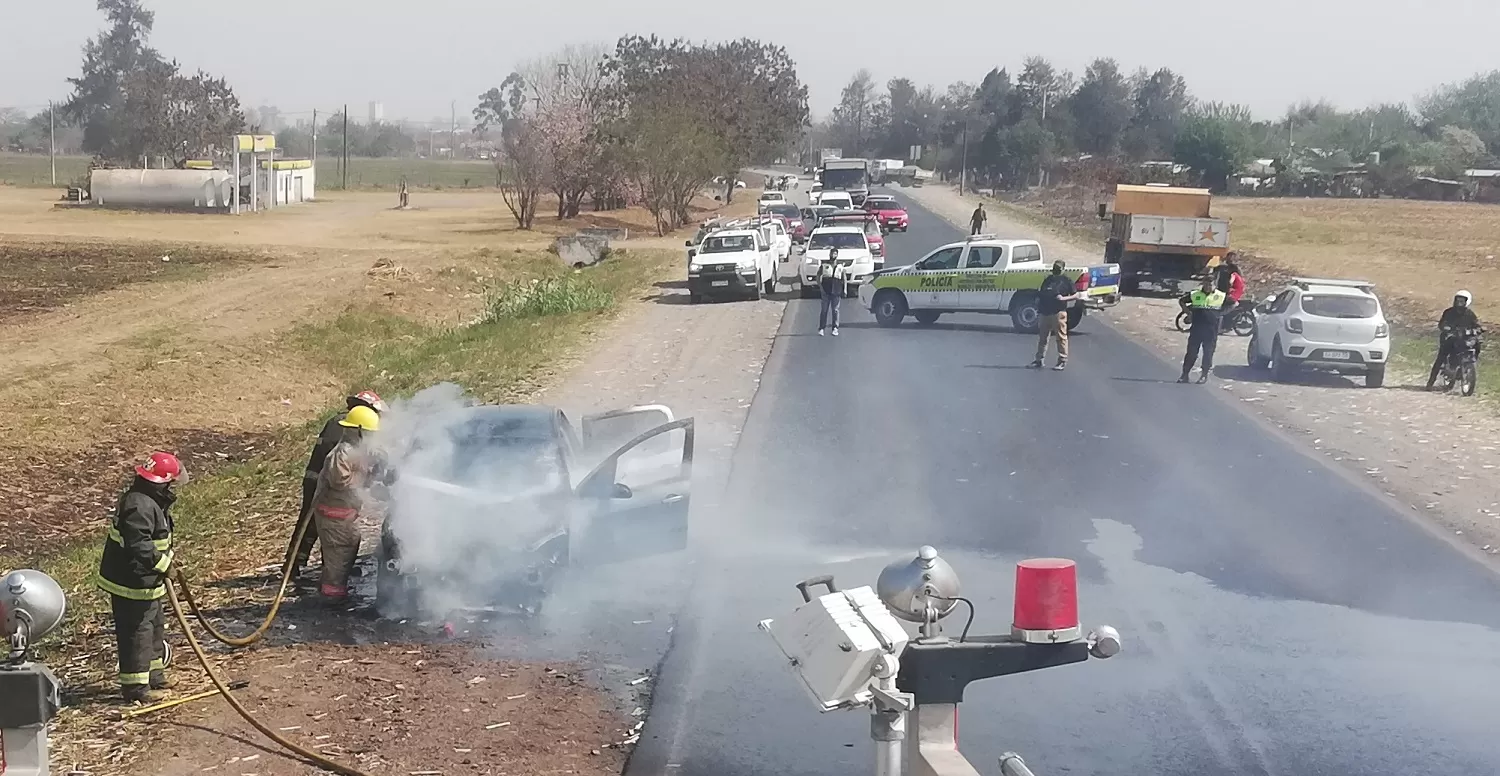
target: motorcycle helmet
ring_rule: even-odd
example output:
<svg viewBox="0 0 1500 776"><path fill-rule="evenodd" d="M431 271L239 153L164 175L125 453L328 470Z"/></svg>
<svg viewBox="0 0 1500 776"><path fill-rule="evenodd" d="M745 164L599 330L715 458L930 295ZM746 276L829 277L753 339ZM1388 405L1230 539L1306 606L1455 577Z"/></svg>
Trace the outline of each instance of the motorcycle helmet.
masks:
<svg viewBox="0 0 1500 776"><path fill-rule="evenodd" d="M1470 307L1472 304L1473 295L1467 290L1459 290L1455 295L1455 301L1462 299L1464 307Z"/></svg>

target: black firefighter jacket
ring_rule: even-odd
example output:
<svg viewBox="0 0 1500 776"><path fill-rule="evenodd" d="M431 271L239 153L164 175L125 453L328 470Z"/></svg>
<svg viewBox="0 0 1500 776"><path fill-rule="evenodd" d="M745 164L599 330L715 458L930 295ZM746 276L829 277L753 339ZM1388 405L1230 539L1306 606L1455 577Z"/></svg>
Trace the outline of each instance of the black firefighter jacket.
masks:
<svg viewBox="0 0 1500 776"><path fill-rule="evenodd" d="M343 439L345 427L338 423L348 416L346 412L337 414L326 422L319 435L305 469L305 479L317 480L329 454L338 443Z"/></svg>
<svg viewBox="0 0 1500 776"><path fill-rule="evenodd" d="M113 595L136 600L157 600L165 594L163 580L172 560L172 541L173 523L169 510L176 496L169 491L137 478L119 499L115 515L107 536L96 582L99 588Z"/></svg>

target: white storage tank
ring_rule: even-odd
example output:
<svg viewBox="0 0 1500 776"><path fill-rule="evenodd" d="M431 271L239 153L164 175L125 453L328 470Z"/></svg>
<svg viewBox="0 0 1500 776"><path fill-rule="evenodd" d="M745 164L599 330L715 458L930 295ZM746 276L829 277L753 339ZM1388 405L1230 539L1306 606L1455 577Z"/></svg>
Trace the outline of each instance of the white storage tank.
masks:
<svg viewBox="0 0 1500 776"><path fill-rule="evenodd" d="M105 169L92 171L90 178L90 197L95 204L110 207L228 209L234 190L231 173L222 170L184 169Z"/></svg>

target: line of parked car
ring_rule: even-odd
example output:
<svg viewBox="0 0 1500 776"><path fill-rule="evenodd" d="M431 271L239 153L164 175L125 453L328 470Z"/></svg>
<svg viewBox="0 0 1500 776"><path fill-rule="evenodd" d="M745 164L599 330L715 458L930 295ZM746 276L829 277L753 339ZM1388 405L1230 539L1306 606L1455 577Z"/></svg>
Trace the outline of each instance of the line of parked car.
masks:
<svg viewBox="0 0 1500 776"><path fill-rule="evenodd" d="M759 299L762 294L773 293L780 282L790 285L803 297L817 297L816 270L836 247L839 263L846 267L849 297L858 295L858 289L886 264L885 234L895 231L907 232L910 217L892 195L870 195L858 209L847 192L819 190L804 209L789 201L782 191L766 191L760 196L755 217L706 222L692 240L687 240L689 300L696 304L706 299L728 297Z"/></svg>

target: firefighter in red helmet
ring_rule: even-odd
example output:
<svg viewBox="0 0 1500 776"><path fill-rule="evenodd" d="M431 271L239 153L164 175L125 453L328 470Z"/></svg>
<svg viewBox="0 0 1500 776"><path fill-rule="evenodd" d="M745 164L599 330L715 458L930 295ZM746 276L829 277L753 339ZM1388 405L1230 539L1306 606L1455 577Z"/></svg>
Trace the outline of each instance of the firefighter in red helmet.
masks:
<svg viewBox="0 0 1500 776"><path fill-rule="evenodd" d="M328 420L323 427L307 464L302 482L302 498L298 521L293 530L293 538L302 521L308 523L300 544L295 547L288 546L288 559L292 565L292 579L297 579L301 574L318 539L317 521L311 517L310 509L320 473L324 466L328 455L344 436L344 426L339 424L347 418L348 412L357 407L366 407L380 414L385 411L386 405L379 395L371 390L364 390L346 398L347 409Z"/></svg>
<svg viewBox="0 0 1500 776"><path fill-rule="evenodd" d="M166 452L155 452L134 469L135 476L119 500L107 535L95 584L110 596L118 651L119 681L126 701L148 702L156 699L156 692L170 686L165 674L171 652L164 638L164 582L173 561L173 521L169 511L175 499L173 485L186 477L178 457Z"/></svg>

